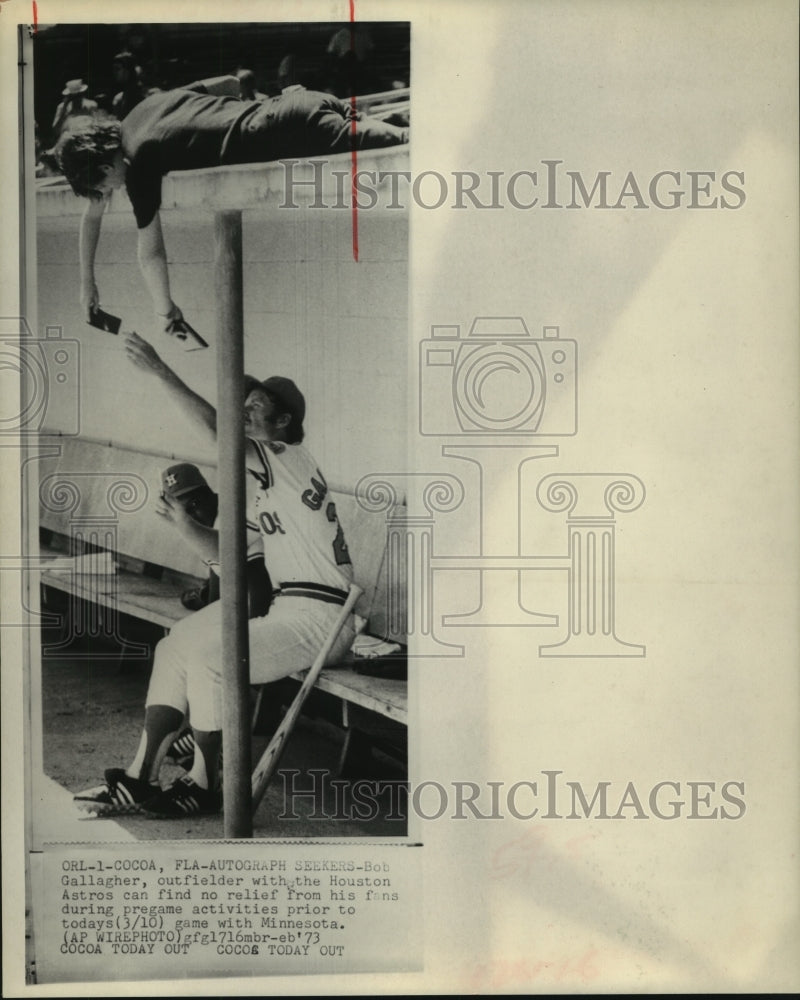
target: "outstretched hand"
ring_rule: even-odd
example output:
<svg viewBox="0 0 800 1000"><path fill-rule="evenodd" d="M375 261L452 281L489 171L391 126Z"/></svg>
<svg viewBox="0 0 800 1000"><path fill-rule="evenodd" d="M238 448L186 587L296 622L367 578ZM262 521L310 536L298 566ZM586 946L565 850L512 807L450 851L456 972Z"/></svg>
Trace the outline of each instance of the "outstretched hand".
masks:
<svg viewBox="0 0 800 1000"><path fill-rule="evenodd" d="M162 492L159 497L159 502L156 508L156 513L180 529L186 526L192 519L183 504Z"/></svg>
<svg viewBox="0 0 800 1000"><path fill-rule="evenodd" d="M152 346L135 332L131 332L126 334L124 343L127 357L135 365L143 370L161 376L167 374L171 371Z"/></svg>
<svg viewBox="0 0 800 1000"><path fill-rule="evenodd" d="M163 328L164 332L170 334L174 332L174 325L180 323L183 319L182 309L173 302L169 312L165 315L159 315L164 324Z"/></svg>

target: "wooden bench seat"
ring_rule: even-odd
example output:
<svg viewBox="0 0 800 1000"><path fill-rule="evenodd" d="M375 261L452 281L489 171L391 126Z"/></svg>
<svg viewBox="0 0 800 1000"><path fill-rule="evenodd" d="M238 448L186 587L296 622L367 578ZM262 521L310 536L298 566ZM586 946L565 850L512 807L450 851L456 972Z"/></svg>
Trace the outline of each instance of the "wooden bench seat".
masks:
<svg viewBox="0 0 800 1000"><path fill-rule="evenodd" d="M67 570L49 570L45 562L41 572L41 584L156 625L168 630L178 621L189 613L181 604L180 593L173 582L161 580L122 570L113 576L96 576L73 573ZM43 549L42 556L43 561L47 558L48 552Z"/></svg>

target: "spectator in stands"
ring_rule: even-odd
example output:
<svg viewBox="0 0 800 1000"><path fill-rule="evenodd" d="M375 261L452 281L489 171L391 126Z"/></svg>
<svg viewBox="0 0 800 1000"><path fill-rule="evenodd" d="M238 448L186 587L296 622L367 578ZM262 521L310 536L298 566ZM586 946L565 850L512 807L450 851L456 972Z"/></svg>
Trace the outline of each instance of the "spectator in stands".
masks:
<svg viewBox="0 0 800 1000"><path fill-rule="evenodd" d="M122 119L139 103L153 91L146 87L142 78L141 68L137 66L133 55L129 52L121 52L114 56L112 67L112 73L115 86L119 88L112 101L112 112L117 118Z"/></svg>
<svg viewBox="0 0 800 1000"><path fill-rule="evenodd" d="M365 94L382 89L378 78L375 73L372 58L375 46L369 29L363 25L351 25L337 30L330 39L327 48L327 58L329 78L329 86L332 93L342 98Z"/></svg>
<svg viewBox="0 0 800 1000"><path fill-rule="evenodd" d="M255 73L249 69L239 69L235 75L239 82L239 96L242 101L262 101L268 96L258 90Z"/></svg>
<svg viewBox="0 0 800 1000"><path fill-rule="evenodd" d="M316 89L323 90L323 87L315 87L319 75L314 73L312 62L309 58L301 53L289 52L280 61L277 73L277 87L281 93L287 93L295 89Z"/></svg>
<svg viewBox="0 0 800 1000"><path fill-rule="evenodd" d="M162 176L171 171L344 152L356 148L382 147L408 142L407 130L357 115L348 104L330 95L300 89L260 102L242 102L235 98L211 96L202 85L153 94L134 108L121 123L110 119L86 118L76 121L57 144L58 161L74 192L89 199L80 225L80 298L87 317L99 304L99 292L95 281L94 264L104 210L112 191L125 185L132 205L138 229L138 260L164 331L173 332L183 316L171 297L166 254L159 215Z"/></svg>
<svg viewBox="0 0 800 1000"><path fill-rule="evenodd" d="M68 80L62 93L64 99L59 103L52 125L52 133L53 143L57 142L69 119L77 117L83 117L94 114L97 110L97 103L85 97L88 87L81 79Z"/></svg>

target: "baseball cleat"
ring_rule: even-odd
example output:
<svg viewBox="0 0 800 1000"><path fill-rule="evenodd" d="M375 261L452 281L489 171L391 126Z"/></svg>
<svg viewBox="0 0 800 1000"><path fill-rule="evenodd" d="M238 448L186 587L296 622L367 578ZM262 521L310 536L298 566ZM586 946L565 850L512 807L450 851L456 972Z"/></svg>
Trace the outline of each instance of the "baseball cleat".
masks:
<svg viewBox="0 0 800 1000"><path fill-rule="evenodd" d="M200 788L189 775L182 775L172 786L157 793L141 806L142 813L153 818L171 819L218 813L222 806L221 792Z"/></svg>
<svg viewBox="0 0 800 1000"><path fill-rule="evenodd" d="M105 770L105 783L76 794L73 798L76 805L82 810L99 815L109 816L129 814L138 812L142 803L152 798L158 790L159 786L129 776L120 768Z"/></svg>

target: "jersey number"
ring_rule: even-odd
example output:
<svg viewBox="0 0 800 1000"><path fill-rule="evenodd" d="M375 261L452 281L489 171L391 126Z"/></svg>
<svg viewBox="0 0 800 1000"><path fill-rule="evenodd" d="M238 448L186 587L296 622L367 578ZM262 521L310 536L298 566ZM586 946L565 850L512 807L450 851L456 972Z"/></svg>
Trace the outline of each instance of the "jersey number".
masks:
<svg viewBox="0 0 800 1000"><path fill-rule="evenodd" d="M264 511L259 516L261 528L265 535L272 535L277 531L285 535L285 530L281 523L277 513L271 513Z"/></svg>

